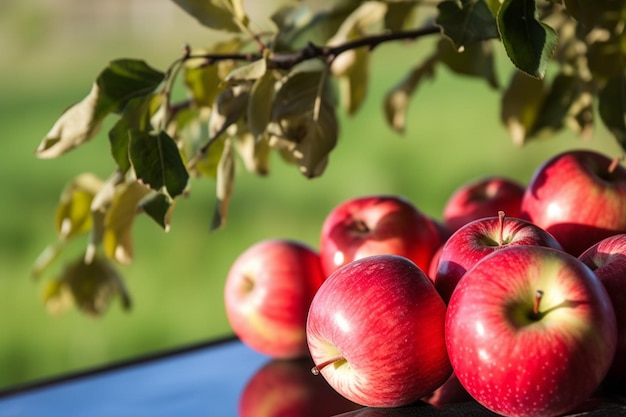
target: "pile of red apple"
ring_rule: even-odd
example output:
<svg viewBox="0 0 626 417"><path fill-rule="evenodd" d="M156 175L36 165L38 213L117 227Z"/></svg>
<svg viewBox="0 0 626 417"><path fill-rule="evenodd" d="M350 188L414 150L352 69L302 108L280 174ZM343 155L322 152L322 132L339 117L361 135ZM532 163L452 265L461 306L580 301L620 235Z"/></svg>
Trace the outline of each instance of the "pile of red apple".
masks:
<svg viewBox="0 0 626 417"><path fill-rule="evenodd" d="M360 405L375 407L398 407L422 400L436 403L473 398L489 410L507 416L559 416L581 407L605 386L626 383L626 170L615 160L590 150L571 150L555 156L539 167L526 186L504 177L490 177L462 185L448 200L440 221L423 214L406 198L390 195L360 197L343 202L330 212L322 226L319 251L295 240L276 239L262 241L245 251L234 263L225 283L225 305L231 326L240 339L254 349L275 358L289 359L310 356L314 363L313 374L320 374L339 394ZM445 387L452 386L463 395L446 396Z"/></svg>

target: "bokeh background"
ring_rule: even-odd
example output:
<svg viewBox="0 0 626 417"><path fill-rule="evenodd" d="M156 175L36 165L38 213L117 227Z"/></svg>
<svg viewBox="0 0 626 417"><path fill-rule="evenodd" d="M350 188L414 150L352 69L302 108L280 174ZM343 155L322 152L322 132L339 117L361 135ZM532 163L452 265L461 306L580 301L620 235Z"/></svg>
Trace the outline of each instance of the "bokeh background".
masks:
<svg viewBox="0 0 626 417"><path fill-rule="evenodd" d="M384 122L382 98L419 57L429 52L429 41L383 45L374 52L370 84L365 106L353 117L341 116L341 138L323 178L307 181L295 168L274 157L270 177L257 178L240 169L226 229L208 233L215 198L213 181L193 181L190 197L178 203L170 232L166 234L145 216L137 219L134 232L136 259L132 265L120 268L134 301L132 310L126 313L116 301L102 318L94 319L72 310L60 315L50 315L40 299L46 276L38 281L31 280L30 267L42 249L56 238L52 219L62 187L77 174L89 171L105 177L113 170L105 130L91 143L57 160L36 160L34 150L61 112L86 94L98 73L112 58L142 58L161 71L181 54L183 44L201 47L216 37L167 0L110 0L98 2L75 0L3 0L0 4L0 183L3 193L0 209L0 389L138 356L230 335L222 300L222 289L229 266L238 254L257 241L274 237L294 238L317 248L321 223L331 209L345 199L366 194L402 194L428 215L438 218L447 198L460 184L487 175L504 175L526 183L540 163L561 150L573 148L591 148L617 155L619 149L604 129L598 126L591 140L582 140L567 130L553 138L534 141L521 148L514 146L499 121L499 92L491 89L485 81L454 76L442 68L433 81L422 84L410 105L407 130L402 136L391 131ZM251 17L262 24L275 2L245 2ZM513 69L499 49L498 73L502 86L508 81Z"/></svg>

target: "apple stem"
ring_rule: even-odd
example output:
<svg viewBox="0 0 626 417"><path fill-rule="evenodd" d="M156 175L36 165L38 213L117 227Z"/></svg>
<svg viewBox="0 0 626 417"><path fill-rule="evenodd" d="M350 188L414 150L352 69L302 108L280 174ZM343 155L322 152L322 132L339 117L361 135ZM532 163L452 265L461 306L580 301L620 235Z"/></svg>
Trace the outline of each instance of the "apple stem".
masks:
<svg viewBox="0 0 626 417"><path fill-rule="evenodd" d="M501 246L503 245L503 241L504 241L503 237L504 233L504 222L505 216L506 216L504 211L500 210L499 212L498 210L499 226L499 230L498 245Z"/></svg>
<svg viewBox="0 0 626 417"><path fill-rule="evenodd" d="M535 294L535 297L533 307L533 317L537 319L540 317L539 306L544 293L543 292L542 290L537 290Z"/></svg>
<svg viewBox="0 0 626 417"><path fill-rule="evenodd" d="M608 168L609 175L610 174L612 174L618 165L623 159L624 158L623 156L619 156L619 157L614 158Z"/></svg>
<svg viewBox="0 0 626 417"><path fill-rule="evenodd" d="M338 356L333 358L332 358L317 365L312 368L311 371L314 375L319 375L322 369L329 365L339 361L342 361L346 359L342 356Z"/></svg>

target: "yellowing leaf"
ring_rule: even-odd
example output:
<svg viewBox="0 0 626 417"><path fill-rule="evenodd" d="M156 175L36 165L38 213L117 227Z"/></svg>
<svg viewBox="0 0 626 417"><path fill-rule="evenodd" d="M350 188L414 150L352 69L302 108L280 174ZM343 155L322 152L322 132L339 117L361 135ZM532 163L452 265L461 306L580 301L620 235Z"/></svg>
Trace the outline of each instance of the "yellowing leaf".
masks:
<svg viewBox="0 0 626 417"><path fill-rule="evenodd" d="M59 204L57 207L55 221L57 231L61 239L67 239L90 230L92 225L91 208L91 204L94 197L101 189L104 182L94 174L86 173L79 176L66 186L62 193Z"/></svg>
<svg viewBox="0 0 626 417"><path fill-rule="evenodd" d="M225 82L232 84L237 84L243 82L247 82L254 81L262 77L266 73L267 69L267 61L264 59L259 59L243 66L238 67L232 70L226 77Z"/></svg>
<svg viewBox="0 0 626 417"><path fill-rule="evenodd" d="M266 175L269 171L270 148L267 136L263 136L258 142L251 133L245 133L237 136L235 144L247 170L260 175Z"/></svg>
<svg viewBox="0 0 626 417"><path fill-rule="evenodd" d="M39 145L36 151L36 156L44 159L55 158L75 148L88 141L95 136L101 127L104 118L106 114L99 111L98 107L98 103L100 99L100 88L94 83L88 95L78 103L68 108L55 123Z"/></svg>
<svg viewBox="0 0 626 417"><path fill-rule="evenodd" d="M423 79L433 78L435 74L435 67L438 61L438 55L435 54L410 70L410 72L395 86L387 93L384 102L384 109L387 122L397 132L403 132L406 126L406 116L410 99Z"/></svg>
<svg viewBox="0 0 626 417"><path fill-rule="evenodd" d="M85 263L82 256L79 259L66 266L60 277L48 283L44 289L43 300L48 310L55 314L63 311L73 304L83 312L94 317L100 316L106 311L114 297L121 296L123 309L129 309L131 305L130 297L123 283L123 279L106 258L96 257L91 263Z"/></svg>
<svg viewBox="0 0 626 417"><path fill-rule="evenodd" d="M179 6L203 25L212 29L234 32L239 32L240 28L235 19L242 19L237 14L242 12L233 9L232 2L228 0L172 0ZM239 5L237 9L243 9Z"/></svg>
<svg viewBox="0 0 626 417"><path fill-rule="evenodd" d="M272 71L268 71L253 83L251 90L247 106L247 125L250 132L255 140L260 140L263 135L270 120L272 108L276 78Z"/></svg>
<svg viewBox="0 0 626 417"><path fill-rule="evenodd" d="M131 262L133 258L132 231L132 226L139 208L139 203L151 190L136 182L129 182L116 187L115 195L110 206L105 213L104 222L104 228L102 240L103 247L107 256L122 264L127 264Z"/></svg>
<svg viewBox="0 0 626 417"><path fill-rule="evenodd" d="M217 200L211 227L211 231L224 226L227 220L228 208L234 185L235 171L235 164L231 141L228 137L225 142L221 158L219 162L217 170L216 193Z"/></svg>

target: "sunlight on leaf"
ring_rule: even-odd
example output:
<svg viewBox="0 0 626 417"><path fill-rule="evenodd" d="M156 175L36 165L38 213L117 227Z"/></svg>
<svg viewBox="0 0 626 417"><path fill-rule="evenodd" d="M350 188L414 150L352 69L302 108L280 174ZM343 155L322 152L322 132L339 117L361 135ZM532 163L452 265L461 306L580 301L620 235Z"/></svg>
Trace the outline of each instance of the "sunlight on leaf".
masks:
<svg viewBox="0 0 626 417"><path fill-rule="evenodd" d="M60 239L55 242L47 246L38 256L34 262L32 267L31 274L32 279L36 280L40 278L44 271L48 269L59 257L65 247L66 243L65 241Z"/></svg>
<svg viewBox="0 0 626 417"><path fill-rule="evenodd" d="M288 157L287 161L297 164L302 174L309 178L313 178L322 174L326 165L328 155L335 146L338 138L338 123L335 111L335 102L333 93L327 80L322 71L302 71L296 70L285 79L275 97L271 123L267 126L270 137L270 146L281 150L281 154ZM315 110L317 106L319 113L315 120Z"/></svg>
<svg viewBox="0 0 626 417"><path fill-rule="evenodd" d="M141 200L151 191L148 188L136 182L129 182L116 187L115 195L104 217L104 231L102 239L102 245L108 257L122 264L129 264L133 258L132 231L132 226L136 216L139 212Z"/></svg>
<svg viewBox="0 0 626 417"><path fill-rule="evenodd" d="M244 163L245 166L248 171L260 175L266 175L269 173L270 151L269 141L267 136L263 136L260 140L256 140L254 136L250 133L245 133L237 136L235 146Z"/></svg>
<svg viewBox="0 0 626 417"><path fill-rule="evenodd" d="M241 16L243 9L240 1L235 0L237 8L236 11L231 0L171 0L176 4L193 17L201 24L212 29L234 32L240 32L240 28L235 19L241 19L245 16ZM230 5L232 9L225 7Z"/></svg>
<svg viewBox="0 0 626 417"><path fill-rule="evenodd" d="M94 197L102 188L104 181L94 174L89 173L85 173L80 175L65 187L61 195L55 218L56 229L61 239L67 239L86 232L90 230L92 225L91 208L91 204Z"/></svg>
<svg viewBox="0 0 626 417"><path fill-rule="evenodd" d="M102 111L99 105L101 95L100 90L95 83L90 92L83 100L67 109L55 123L38 147L36 151L36 156L44 159L55 158L77 147L93 138L101 128L103 120L108 112Z"/></svg>

